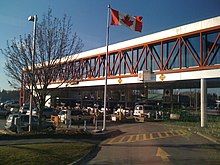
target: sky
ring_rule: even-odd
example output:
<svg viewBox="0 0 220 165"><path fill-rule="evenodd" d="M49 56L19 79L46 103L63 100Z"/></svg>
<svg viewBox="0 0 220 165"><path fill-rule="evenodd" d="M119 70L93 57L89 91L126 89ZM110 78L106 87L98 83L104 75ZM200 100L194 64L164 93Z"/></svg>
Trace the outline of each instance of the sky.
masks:
<svg viewBox="0 0 220 165"><path fill-rule="evenodd" d="M48 11L48 8L51 8L54 16L61 18L65 13L72 18L73 29L83 41L84 45L83 51L105 46L106 23L107 17L107 7L109 3L112 8L131 15L138 15L143 16L143 21L144 23L142 33L135 32L125 27L120 26L116 27L110 27L110 44L131 39L142 36L190 23L218 16L220 15L220 0L0 0L0 49L4 49L7 45L7 41L10 41L15 38L18 39L20 35L22 36L26 34L32 33L33 23L27 20L28 16L37 14L39 21L41 21L42 15ZM0 51L0 90L5 89L12 89L7 82L8 78L5 74L4 68L5 58Z"/></svg>

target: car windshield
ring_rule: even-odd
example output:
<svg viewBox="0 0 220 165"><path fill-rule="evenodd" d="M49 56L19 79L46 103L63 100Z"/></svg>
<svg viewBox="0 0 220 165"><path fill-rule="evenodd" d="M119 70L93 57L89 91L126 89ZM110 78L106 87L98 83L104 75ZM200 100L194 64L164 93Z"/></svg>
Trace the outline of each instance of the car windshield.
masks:
<svg viewBox="0 0 220 165"><path fill-rule="evenodd" d="M64 115L65 113L65 111L61 111L60 110L59 115Z"/></svg>
<svg viewBox="0 0 220 165"><path fill-rule="evenodd" d="M83 111L73 110L71 111L71 115L75 116L78 115L82 115L83 113L81 112Z"/></svg>
<svg viewBox="0 0 220 165"><path fill-rule="evenodd" d="M154 110L153 106L144 106L144 109L147 110Z"/></svg>

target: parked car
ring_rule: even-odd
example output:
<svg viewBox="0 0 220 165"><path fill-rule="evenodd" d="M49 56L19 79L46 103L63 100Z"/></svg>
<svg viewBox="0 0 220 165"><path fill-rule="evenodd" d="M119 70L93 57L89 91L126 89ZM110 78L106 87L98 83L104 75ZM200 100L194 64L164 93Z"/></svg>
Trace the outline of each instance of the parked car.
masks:
<svg viewBox="0 0 220 165"><path fill-rule="evenodd" d="M133 111L130 109L126 107L127 108L118 108L115 112L114 110L114 114L118 114L121 113L125 116L133 115L132 114Z"/></svg>
<svg viewBox="0 0 220 165"><path fill-rule="evenodd" d="M59 112L55 109L50 107L45 107L42 111L42 116L45 118L51 118L52 114L54 116L57 116Z"/></svg>
<svg viewBox="0 0 220 165"><path fill-rule="evenodd" d="M88 122L92 122L93 118L93 116L92 116L87 112L79 110L71 110L71 121L72 123L77 122L82 122L86 120ZM65 122L66 118L67 110L64 110L60 111L58 115L61 121L61 122Z"/></svg>
<svg viewBox="0 0 220 165"><path fill-rule="evenodd" d="M0 108L0 116L4 116L4 117L9 115L10 113L11 112L3 108Z"/></svg>
<svg viewBox="0 0 220 165"><path fill-rule="evenodd" d="M19 108L19 101L15 100L8 100L10 101L6 101L4 104L4 108L8 110L10 110L12 108Z"/></svg>
<svg viewBox="0 0 220 165"><path fill-rule="evenodd" d="M32 115L37 116L37 109L36 108L32 110ZM30 115L30 110L27 110L26 113L26 115Z"/></svg>
<svg viewBox="0 0 220 165"><path fill-rule="evenodd" d="M20 127L21 125L21 130L26 131L28 130L29 122L29 115L22 114L18 114L18 113L16 114L10 114L7 119L6 121L5 128L14 132L17 132L17 125L15 123L15 118L21 117L20 118L20 123L21 121ZM32 130L37 130L50 129L55 130L56 128L53 124L52 122L46 121L42 123L42 127L40 129L39 124L39 120L37 116L32 116L32 121L31 119L32 125Z"/></svg>
<svg viewBox="0 0 220 165"><path fill-rule="evenodd" d="M135 116L148 118L151 119L157 119L162 118L163 112L158 110L157 108L152 105L136 105L134 111L133 115Z"/></svg>
<svg viewBox="0 0 220 165"><path fill-rule="evenodd" d="M19 112L23 114L26 114L30 107L30 105L29 104L25 104L19 108Z"/></svg>
<svg viewBox="0 0 220 165"><path fill-rule="evenodd" d="M58 115L58 111L56 109L48 107L44 107L46 108L43 108L42 113L42 117L45 118L51 118L51 115L56 116ZM39 110L37 108L33 108L32 111L32 115L37 115L38 117L39 113ZM26 109L24 111L20 111L22 114L22 112L27 115L29 115L30 111L29 109L30 108Z"/></svg>

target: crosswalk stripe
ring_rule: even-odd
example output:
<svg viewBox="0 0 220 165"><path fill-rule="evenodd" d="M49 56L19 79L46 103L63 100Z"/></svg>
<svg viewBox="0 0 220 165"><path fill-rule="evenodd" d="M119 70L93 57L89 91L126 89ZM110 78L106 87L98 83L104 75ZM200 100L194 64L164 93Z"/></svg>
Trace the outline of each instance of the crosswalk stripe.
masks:
<svg viewBox="0 0 220 165"><path fill-rule="evenodd" d="M186 134L187 132L182 130L178 130L180 136L182 136Z"/></svg>
<svg viewBox="0 0 220 165"><path fill-rule="evenodd" d="M109 144L114 143L118 143L116 142L120 141L121 138L124 138L120 136L121 137L116 137L112 139L112 140L108 142Z"/></svg>
<svg viewBox="0 0 220 165"><path fill-rule="evenodd" d="M168 131L167 133L169 136L173 136L172 131Z"/></svg>
<svg viewBox="0 0 220 165"><path fill-rule="evenodd" d="M142 141L143 141L144 136L143 138L144 134L140 134L142 135L139 135L139 140Z"/></svg>
<svg viewBox="0 0 220 165"><path fill-rule="evenodd" d="M166 132L164 132L165 136L168 137L169 137L169 134Z"/></svg>
<svg viewBox="0 0 220 165"><path fill-rule="evenodd" d="M132 142L132 138L137 135L130 135L128 140L126 141L128 142Z"/></svg>
<svg viewBox="0 0 220 165"><path fill-rule="evenodd" d="M150 138L150 134L148 133L149 134L144 134L144 139L142 140L149 140Z"/></svg>
<svg viewBox="0 0 220 165"><path fill-rule="evenodd" d="M132 139L132 141L136 141L137 139L137 135L135 135Z"/></svg>
<svg viewBox="0 0 220 165"><path fill-rule="evenodd" d="M123 141L123 138L124 140L126 136L122 137L116 142L119 143Z"/></svg>
<svg viewBox="0 0 220 165"><path fill-rule="evenodd" d="M125 137L122 136L115 139L116 144L117 143L118 143Z"/></svg>
<svg viewBox="0 0 220 165"><path fill-rule="evenodd" d="M174 130L174 131L171 132L176 136L179 135L177 131Z"/></svg>
<svg viewBox="0 0 220 165"><path fill-rule="evenodd" d="M113 142L115 138L110 139L107 143L108 144L114 143Z"/></svg>
<svg viewBox="0 0 220 165"><path fill-rule="evenodd" d="M157 133L159 137L159 138L163 138L165 136L161 136L163 135L159 132Z"/></svg>
<svg viewBox="0 0 220 165"><path fill-rule="evenodd" d="M125 143L141 141L143 141L155 139L168 138L168 137L181 136L187 133L187 131L183 130L171 130L173 131L156 132L142 134L130 135L119 136L108 140L107 142L106 140L106 144L110 144Z"/></svg>
<svg viewBox="0 0 220 165"><path fill-rule="evenodd" d="M127 141L127 137L129 136L125 136L121 138L118 142L118 143Z"/></svg>

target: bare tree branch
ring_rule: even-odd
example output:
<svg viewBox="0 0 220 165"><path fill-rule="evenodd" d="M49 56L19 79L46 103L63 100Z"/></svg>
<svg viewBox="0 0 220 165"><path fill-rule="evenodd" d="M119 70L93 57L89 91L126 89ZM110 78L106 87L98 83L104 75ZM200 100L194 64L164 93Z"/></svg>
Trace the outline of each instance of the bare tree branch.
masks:
<svg viewBox="0 0 220 165"><path fill-rule="evenodd" d="M34 76L34 80L33 84L35 93L34 99L36 103L40 105L41 109L45 104L46 100L45 99L49 92L48 88L50 84L55 82L59 80L59 84L57 88L61 86L64 83L70 81L70 76L71 72L68 64L70 55L77 54L82 50L83 46L82 40L78 36L77 34L72 32L71 18L66 15L61 19L53 17L51 8L42 18L42 21L37 23L36 40L36 47ZM30 81L32 77L31 72L32 54L31 56L32 48L32 36L30 35L19 36L19 40L15 39L7 43L7 47L1 51L5 55L6 59L5 66L5 71L7 75L11 78L10 84L15 87L19 87L21 84L28 89L30 89ZM70 68L74 71L74 65Z"/></svg>

